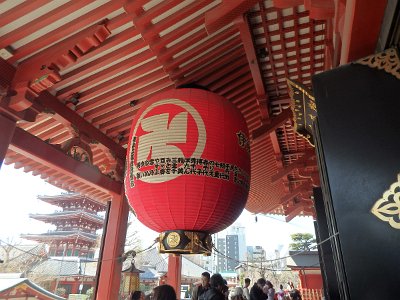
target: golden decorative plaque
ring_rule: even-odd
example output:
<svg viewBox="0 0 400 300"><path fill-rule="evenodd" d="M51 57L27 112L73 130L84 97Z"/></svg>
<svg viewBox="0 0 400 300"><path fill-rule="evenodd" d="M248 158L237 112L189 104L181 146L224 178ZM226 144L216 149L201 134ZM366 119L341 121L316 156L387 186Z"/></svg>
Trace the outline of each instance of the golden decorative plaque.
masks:
<svg viewBox="0 0 400 300"><path fill-rule="evenodd" d="M304 137L308 141L310 145L314 147L314 143L312 125L317 115L316 105L315 98L311 91L305 86L300 83L293 80L287 79L288 90L291 100L291 104L290 108L292 109L293 113L294 128L300 136Z"/></svg>
<svg viewBox="0 0 400 300"><path fill-rule="evenodd" d="M393 183L388 190L384 192L383 197L376 201L375 205L371 208L371 212L382 221L389 223L390 226L396 229L400 229L400 174L398 174L397 182Z"/></svg>
<svg viewBox="0 0 400 300"><path fill-rule="evenodd" d="M172 232L168 234L167 241L168 246L171 246L169 247L174 248L178 246L180 242L180 235L176 232Z"/></svg>

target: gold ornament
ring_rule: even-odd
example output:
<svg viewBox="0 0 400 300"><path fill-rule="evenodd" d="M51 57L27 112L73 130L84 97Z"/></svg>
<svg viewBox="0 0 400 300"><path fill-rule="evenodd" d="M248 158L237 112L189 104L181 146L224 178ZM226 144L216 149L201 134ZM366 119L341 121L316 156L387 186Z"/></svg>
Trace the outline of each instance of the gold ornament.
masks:
<svg viewBox="0 0 400 300"><path fill-rule="evenodd" d="M172 232L168 234L167 241L168 246L171 246L169 247L174 248L178 246L180 242L180 236L179 234L175 232Z"/></svg>
<svg viewBox="0 0 400 300"><path fill-rule="evenodd" d="M358 60L354 63L364 65L381 70L383 70L388 73L394 76L398 79L400 79L400 61L398 53L395 48L390 48L382 52L372 55L366 57Z"/></svg>
<svg viewBox="0 0 400 300"><path fill-rule="evenodd" d="M397 182L393 183L388 190L384 192L383 197L376 201L375 205L371 208L371 212L382 221L389 223L390 226L396 229L400 229L400 174L398 174Z"/></svg>

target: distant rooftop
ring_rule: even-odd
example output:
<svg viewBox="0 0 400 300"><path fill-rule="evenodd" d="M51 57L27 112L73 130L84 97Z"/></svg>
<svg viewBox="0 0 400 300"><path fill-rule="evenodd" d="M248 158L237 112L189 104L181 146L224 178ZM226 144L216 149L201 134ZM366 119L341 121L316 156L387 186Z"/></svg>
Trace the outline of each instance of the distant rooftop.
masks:
<svg viewBox="0 0 400 300"><path fill-rule="evenodd" d="M318 251L289 251L289 255L291 255L292 256L287 259L287 266L290 268L320 268L319 260Z"/></svg>

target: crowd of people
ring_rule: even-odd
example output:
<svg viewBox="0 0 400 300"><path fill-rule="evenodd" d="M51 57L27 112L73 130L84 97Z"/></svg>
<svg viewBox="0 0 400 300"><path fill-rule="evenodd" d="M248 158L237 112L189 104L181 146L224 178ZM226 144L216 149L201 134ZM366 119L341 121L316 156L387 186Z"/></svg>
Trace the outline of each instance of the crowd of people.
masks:
<svg viewBox="0 0 400 300"><path fill-rule="evenodd" d="M191 300L302 300L299 290L295 289L293 283L288 283L288 287L285 291L281 284L279 288L276 292L272 283L264 278L258 279L250 289L251 280L248 278L244 279L244 287L236 287L229 290L227 283L220 274L213 274L211 277L209 272L204 272L201 276L201 284L196 285L193 290ZM154 288L151 294L145 297L144 292L136 291L131 295L129 300L178 300L174 288L166 284Z"/></svg>

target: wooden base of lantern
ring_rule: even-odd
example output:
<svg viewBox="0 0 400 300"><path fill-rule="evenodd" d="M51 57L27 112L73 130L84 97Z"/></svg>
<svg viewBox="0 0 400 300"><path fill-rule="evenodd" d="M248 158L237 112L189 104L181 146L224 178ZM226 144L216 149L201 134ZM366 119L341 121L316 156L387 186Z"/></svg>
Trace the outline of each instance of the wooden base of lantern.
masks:
<svg viewBox="0 0 400 300"><path fill-rule="evenodd" d="M192 254L200 254L211 255L212 247L212 239L210 234L205 232L192 231L180 230L173 230L160 233L159 244L160 253Z"/></svg>

